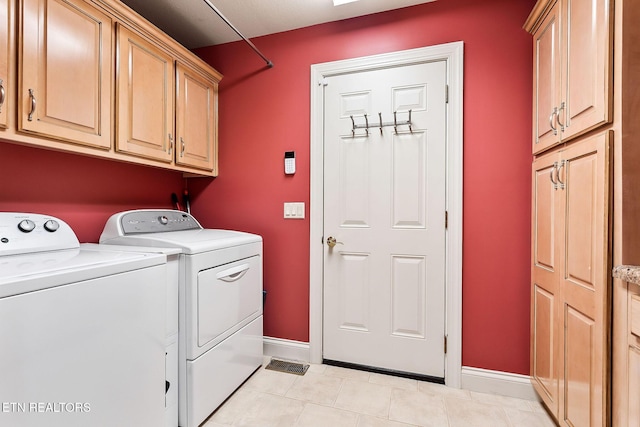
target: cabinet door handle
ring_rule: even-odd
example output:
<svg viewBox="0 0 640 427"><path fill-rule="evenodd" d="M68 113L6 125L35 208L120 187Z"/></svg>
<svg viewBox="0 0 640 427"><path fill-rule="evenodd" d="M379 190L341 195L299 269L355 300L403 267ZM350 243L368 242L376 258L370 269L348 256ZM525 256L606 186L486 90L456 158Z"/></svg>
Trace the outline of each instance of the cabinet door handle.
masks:
<svg viewBox="0 0 640 427"><path fill-rule="evenodd" d="M185 150L185 142L183 138L184 137L180 137L181 147L180 157L183 157Z"/></svg>
<svg viewBox="0 0 640 427"><path fill-rule="evenodd" d="M0 81L0 113L5 100L5 96L6 94L3 80L1 78Z"/></svg>
<svg viewBox="0 0 640 427"><path fill-rule="evenodd" d="M557 113L556 118L557 123L560 125L560 129L563 133L566 125L564 123L560 121L561 116L560 112L565 112L566 115L565 104L566 106L565 102L562 102L560 108Z"/></svg>
<svg viewBox="0 0 640 427"><path fill-rule="evenodd" d="M565 188L565 182L560 179L560 171L564 169L567 162L567 160L562 160L559 164L556 176L560 190Z"/></svg>
<svg viewBox="0 0 640 427"><path fill-rule="evenodd" d="M27 120L29 121L33 121L33 114L35 113L36 107L36 100L35 95L33 89L28 89L31 102L31 107Z"/></svg>
<svg viewBox="0 0 640 427"><path fill-rule="evenodd" d="M172 156L174 144L173 137L171 133L169 133L168 136L170 144L169 147L168 154Z"/></svg>
<svg viewBox="0 0 640 427"><path fill-rule="evenodd" d="M554 189L557 189L557 182L558 181L554 180L554 171L556 171L557 163L555 161L550 171L549 176L550 180L554 186Z"/></svg>
<svg viewBox="0 0 640 427"><path fill-rule="evenodd" d="M549 123L550 127L553 131L553 135L557 135L557 129L558 128L554 127L554 118L557 116L558 110L555 106L549 118Z"/></svg>

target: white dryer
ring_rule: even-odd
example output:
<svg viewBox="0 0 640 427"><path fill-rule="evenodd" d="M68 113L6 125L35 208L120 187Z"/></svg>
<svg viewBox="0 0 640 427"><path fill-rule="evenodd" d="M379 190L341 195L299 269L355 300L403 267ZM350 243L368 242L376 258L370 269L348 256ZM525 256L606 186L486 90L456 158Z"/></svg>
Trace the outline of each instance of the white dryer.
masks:
<svg viewBox="0 0 640 427"><path fill-rule="evenodd" d="M0 212L0 404L0 425L28 427L33 426L157 426L163 424L165 393L165 289L164 284L166 256L84 249L69 226L59 219L44 215Z"/></svg>
<svg viewBox="0 0 640 427"><path fill-rule="evenodd" d="M263 363L262 270L262 237L252 234L226 230L205 229L189 214L174 210L135 210L115 214L107 222L100 238L100 244L179 248L179 334L178 371L179 397L179 425L183 427L196 427L203 421Z"/></svg>

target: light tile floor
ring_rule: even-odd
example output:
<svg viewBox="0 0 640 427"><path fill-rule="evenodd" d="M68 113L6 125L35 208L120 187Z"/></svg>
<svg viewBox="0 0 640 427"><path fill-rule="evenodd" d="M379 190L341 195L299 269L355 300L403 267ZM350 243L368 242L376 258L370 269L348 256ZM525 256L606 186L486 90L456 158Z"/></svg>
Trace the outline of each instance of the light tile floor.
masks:
<svg viewBox="0 0 640 427"><path fill-rule="evenodd" d="M542 406L537 402L450 388L442 385L367 372L324 365L311 365L306 374L302 376L266 370L262 367L215 412L201 427L224 427L233 426L256 427L406 427L415 426L444 427L551 427L555 425Z"/></svg>

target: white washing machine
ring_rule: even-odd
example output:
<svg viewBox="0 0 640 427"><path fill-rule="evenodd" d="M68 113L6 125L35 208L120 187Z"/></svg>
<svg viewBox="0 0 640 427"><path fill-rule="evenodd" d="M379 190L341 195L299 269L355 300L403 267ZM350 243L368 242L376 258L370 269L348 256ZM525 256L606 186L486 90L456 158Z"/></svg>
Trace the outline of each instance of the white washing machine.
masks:
<svg viewBox="0 0 640 427"><path fill-rule="evenodd" d="M262 269L262 237L237 231L205 229L189 214L174 210L135 210L115 214L108 220L100 239L101 244L149 247L180 248L178 281L179 299L178 377L179 425L183 427L196 427L203 421L263 363Z"/></svg>
<svg viewBox="0 0 640 427"><path fill-rule="evenodd" d="M180 248L163 248L105 245L87 243L80 245L84 250L116 251L144 253L157 253L165 255L167 259L166 266L166 273L163 279L165 286L164 294L166 298L165 353L166 360L165 365L165 420L164 427L178 427L178 292L179 260Z"/></svg>
<svg viewBox="0 0 640 427"><path fill-rule="evenodd" d="M157 254L139 254L83 248L68 225L59 219L44 215L0 212L0 425L27 427L114 426L118 425L157 426L164 422L165 390L165 294L166 256Z"/></svg>

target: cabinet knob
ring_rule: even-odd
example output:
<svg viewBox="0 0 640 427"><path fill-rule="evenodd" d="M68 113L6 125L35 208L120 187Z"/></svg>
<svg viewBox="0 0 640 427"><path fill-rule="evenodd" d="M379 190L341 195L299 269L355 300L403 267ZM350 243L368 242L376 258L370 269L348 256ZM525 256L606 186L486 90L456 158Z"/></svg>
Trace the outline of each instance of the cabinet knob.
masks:
<svg viewBox="0 0 640 427"><path fill-rule="evenodd" d="M174 145L173 137L171 133L169 133L168 136L170 144L169 145L168 154L172 156Z"/></svg>
<svg viewBox="0 0 640 427"><path fill-rule="evenodd" d="M184 137L180 137L181 146L181 150L180 155L182 157L184 156L185 148L185 142L183 138Z"/></svg>

